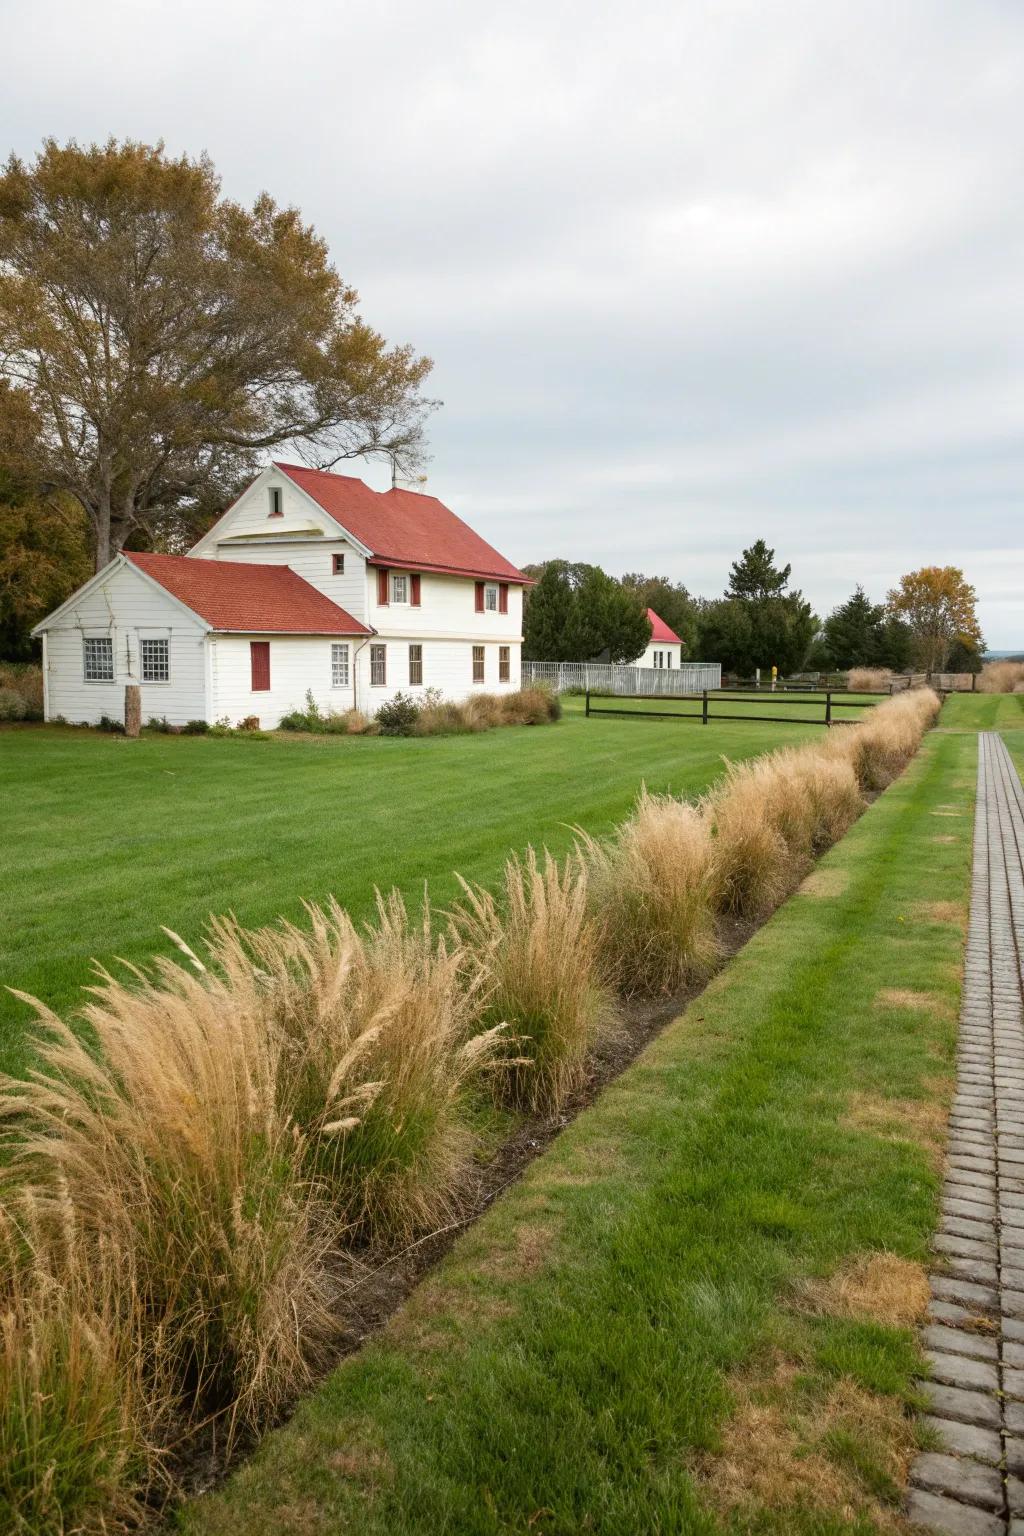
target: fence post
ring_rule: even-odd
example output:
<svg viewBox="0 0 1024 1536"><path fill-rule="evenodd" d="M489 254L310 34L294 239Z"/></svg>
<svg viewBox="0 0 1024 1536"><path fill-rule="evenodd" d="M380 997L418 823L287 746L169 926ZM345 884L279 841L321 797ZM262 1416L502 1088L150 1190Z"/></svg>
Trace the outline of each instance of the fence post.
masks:
<svg viewBox="0 0 1024 1536"><path fill-rule="evenodd" d="M590 690L588 685L586 690L585 701L585 718L590 718Z"/></svg>
<svg viewBox="0 0 1024 1536"><path fill-rule="evenodd" d="M702 724L708 725L708 690L705 688L702 695Z"/></svg>
<svg viewBox="0 0 1024 1536"><path fill-rule="evenodd" d="M832 695L831 690L826 690L826 697L825 723L827 728L830 728L832 719Z"/></svg>

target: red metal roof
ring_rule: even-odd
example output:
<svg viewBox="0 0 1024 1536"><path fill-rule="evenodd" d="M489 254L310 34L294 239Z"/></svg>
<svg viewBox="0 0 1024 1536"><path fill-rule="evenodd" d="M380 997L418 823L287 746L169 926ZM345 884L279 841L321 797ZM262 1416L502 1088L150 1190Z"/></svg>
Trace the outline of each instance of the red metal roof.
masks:
<svg viewBox="0 0 1024 1536"><path fill-rule="evenodd" d="M647 616L652 628L652 642L683 644L680 639L653 609L647 608Z"/></svg>
<svg viewBox="0 0 1024 1536"><path fill-rule="evenodd" d="M325 634L369 634L369 630L287 566L237 562L125 551L125 558L218 631L250 633Z"/></svg>
<svg viewBox="0 0 1024 1536"><path fill-rule="evenodd" d="M506 582L526 584L528 578L435 497L402 489L374 492L359 479L277 461L276 466L370 551L375 562L460 575L496 578Z"/></svg>

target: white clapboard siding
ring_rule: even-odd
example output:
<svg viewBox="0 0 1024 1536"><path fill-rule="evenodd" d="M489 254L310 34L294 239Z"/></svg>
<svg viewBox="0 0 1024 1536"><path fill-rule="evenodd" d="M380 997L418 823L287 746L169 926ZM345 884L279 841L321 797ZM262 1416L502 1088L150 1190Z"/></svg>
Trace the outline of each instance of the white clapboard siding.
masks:
<svg viewBox="0 0 1024 1536"><path fill-rule="evenodd" d="M369 714L374 714L380 706L399 692L421 698L427 689L439 690L447 700L461 702L475 692L511 693L521 686L520 671L521 646L518 641L453 640L424 637L414 632L403 636L383 635L373 637L371 644L384 644L386 648L386 685L371 684L370 643L360 653L360 666L357 686L359 707ZM409 681L409 645L420 643L423 649L423 686L412 686ZM473 644L484 644L484 681L480 684L473 683ZM510 678L507 683L499 683L499 644L509 644Z"/></svg>
<svg viewBox="0 0 1024 1536"><path fill-rule="evenodd" d="M127 683L141 684L142 720L165 717L172 725L206 717L204 627L169 596L127 565L114 570L106 581L86 593L47 631L47 719L62 717L70 722L96 724L103 714L120 721L124 716L124 690ZM114 679L112 683L84 682L83 637L109 635L113 639ZM166 683L141 683L139 645L142 636L170 638L170 680Z"/></svg>
<svg viewBox="0 0 1024 1536"><path fill-rule="evenodd" d="M361 637L297 636L276 634L245 636L221 634L210 636L211 666L211 720L225 719L233 725L250 716L257 716L263 729L276 729L282 715L306 708L308 690L322 712L344 711L353 706L353 656ZM270 689L253 691L250 640L270 642ZM349 644L349 686L336 688L332 684L331 648L334 643Z"/></svg>
<svg viewBox="0 0 1024 1536"><path fill-rule="evenodd" d="M366 624L366 567L364 557L344 539L329 539L312 536L308 542L290 541L279 545L263 542L238 544L221 540L210 553L217 559L229 562L287 566L360 622ZM333 571L333 555L344 554L345 568L343 573L335 575Z"/></svg>

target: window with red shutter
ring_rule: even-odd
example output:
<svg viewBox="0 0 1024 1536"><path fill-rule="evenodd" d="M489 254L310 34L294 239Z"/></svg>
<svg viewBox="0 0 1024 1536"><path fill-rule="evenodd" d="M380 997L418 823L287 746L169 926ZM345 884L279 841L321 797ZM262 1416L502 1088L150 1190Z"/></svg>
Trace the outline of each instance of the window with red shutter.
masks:
<svg viewBox="0 0 1024 1536"><path fill-rule="evenodd" d="M389 599L389 573L387 569L380 568L377 573L377 597L378 605L384 606L388 605Z"/></svg>
<svg viewBox="0 0 1024 1536"><path fill-rule="evenodd" d="M421 606L421 578L419 573L412 573L410 579L410 598L411 606Z"/></svg>
<svg viewBox="0 0 1024 1536"><path fill-rule="evenodd" d="M485 584L479 581L475 583L475 612L484 612L484 592Z"/></svg>
<svg viewBox="0 0 1024 1536"><path fill-rule="evenodd" d="M269 691L271 685L270 680L270 643L266 641L252 641L250 645L251 673L251 691Z"/></svg>
<svg viewBox="0 0 1024 1536"><path fill-rule="evenodd" d="M501 583L499 586L499 612L502 614L508 614L508 598L509 588L507 583Z"/></svg>

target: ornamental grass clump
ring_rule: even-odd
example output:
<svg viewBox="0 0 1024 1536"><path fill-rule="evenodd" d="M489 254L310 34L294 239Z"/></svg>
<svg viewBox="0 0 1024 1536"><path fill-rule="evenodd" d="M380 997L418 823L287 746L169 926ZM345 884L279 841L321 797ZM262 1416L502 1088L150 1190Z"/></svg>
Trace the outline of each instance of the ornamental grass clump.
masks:
<svg viewBox="0 0 1024 1536"><path fill-rule="evenodd" d="M484 1018L493 1025L506 1024L510 1046L493 1077L500 1096L506 1103L535 1110L556 1111L585 1081L588 1054L616 1028L614 999L600 972L602 929L589 908L587 870L579 854L571 854L561 865L545 850L541 861L531 847L523 859L513 856L507 860L498 897L462 879L464 898L450 910L451 927L469 962L473 985L485 1000Z"/></svg>
<svg viewBox="0 0 1024 1536"><path fill-rule="evenodd" d="M94 1243L87 1251L65 1199L44 1215L28 1191L7 1187L0 1216L0 1530L44 1536L64 1536L68 1532L98 1533L135 1526L166 1485L159 1447L167 1405L160 1397L161 1361L147 1342L131 1271L124 1268L123 1256Z"/></svg>
<svg viewBox="0 0 1024 1536"><path fill-rule="evenodd" d="M728 764L725 778L702 802L702 814L713 841L714 861L713 905L717 910L743 919L759 919L775 908L793 885L806 861L812 815L804 795L794 795L787 811L784 785L779 785L776 768L769 769L756 759L749 763Z"/></svg>
<svg viewBox="0 0 1024 1536"><path fill-rule="evenodd" d="M855 727L837 727L830 733L828 748L851 762L861 787L869 791L881 791L901 773L916 751L926 730L934 723L942 706L934 690L925 688L906 691L884 702L868 713L866 718Z"/></svg>
<svg viewBox="0 0 1024 1536"><path fill-rule="evenodd" d="M466 958L459 947L432 932L429 906L418 925L411 924L400 894L378 897L376 920L360 931L333 899L326 907L307 905L308 928L286 923L250 932L227 920L215 923L210 948L211 962L243 989L253 977L263 999L263 1015L282 1044L277 1103L301 1134L307 1175L347 1230L347 1242L393 1244L447 1221L458 1208L474 1143L469 1130L470 1101L480 1075L499 1048L501 1029L479 1027L482 981L465 984Z"/></svg>
<svg viewBox="0 0 1024 1536"><path fill-rule="evenodd" d="M309 1138L280 1099L283 1039L271 1028L254 987L240 989L208 969L196 973L163 958L152 976L136 970L127 985L103 972L83 1015L95 1046L37 1001L39 1072L29 1081L3 1080L0 1110L12 1123L12 1172L44 1204L66 1198L86 1243L103 1244L133 1280L137 1307L173 1358L184 1417L223 1413L229 1428L259 1425L310 1378L311 1365L333 1330L333 1291L324 1262L339 1226L309 1175Z"/></svg>
<svg viewBox="0 0 1024 1536"><path fill-rule="evenodd" d="M601 924L606 970L617 990L625 997L671 992L686 982L704 978L713 968L719 954L712 900L715 886L715 857L706 822L695 807L668 796L652 795L643 787L631 816L604 842L579 832L579 846L588 870L592 909Z"/></svg>
<svg viewBox="0 0 1024 1536"><path fill-rule="evenodd" d="M1024 661L1002 660L984 663L977 679L977 690L986 693L1015 693L1024 683Z"/></svg>

